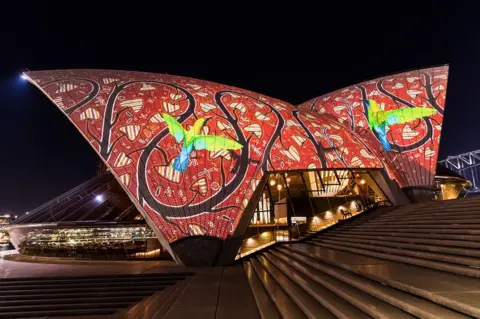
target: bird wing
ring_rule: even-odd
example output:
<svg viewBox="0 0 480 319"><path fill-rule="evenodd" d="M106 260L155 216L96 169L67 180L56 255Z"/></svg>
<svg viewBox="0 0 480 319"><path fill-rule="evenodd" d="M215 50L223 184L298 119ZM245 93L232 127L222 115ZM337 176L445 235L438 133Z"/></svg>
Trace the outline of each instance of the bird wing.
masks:
<svg viewBox="0 0 480 319"><path fill-rule="evenodd" d="M181 125L176 119L171 116L167 114L162 114L163 119L166 121L169 131L170 134L175 137L175 139L179 144L185 137L185 131Z"/></svg>
<svg viewBox="0 0 480 319"><path fill-rule="evenodd" d="M377 132L377 136L381 143L383 148L385 151L389 151L391 150L391 146L389 142L386 134L386 130L385 126L376 126L375 129L376 134Z"/></svg>
<svg viewBox="0 0 480 319"><path fill-rule="evenodd" d="M371 99L370 99L365 102L365 105L367 109L367 115L368 123L370 130L373 130L375 126L379 124L379 116L382 111L375 100Z"/></svg>
<svg viewBox="0 0 480 319"><path fill-rule="evenodd" d="M385 124L388 125L399 124L403 124L424 117L431 116L436 113L436 110L432 108L427 108L415 107L413 108L406 108L388 111L387 110L386 115Z"/></svg>
<svg viewBox="0 0 480 319"><path fill-rule="evenodd" d="M194 135L201 135L201 131L203 127L205 122L206 122L206 118L200 118L196 120L192 128L190 129L194 131Z"/></svg>
<svg viewBox="0 0 480 319"><path fill-rule="evenodd" d="M204 149L209 151L228 150L235 150L239 149L244 146L239 143L230 139L218 136L202 135L204 136L199 136L194 139L194 147L196 150L200 150Z"/></svg>
<svg viewBox="0 0 480 319"><path fill-rule="evenodd" d="M368 102L368 110L370 110L372 112L376 112L381 111L381 109L378 105L378 104L375 100L371 99L369 99Z"/></svg>

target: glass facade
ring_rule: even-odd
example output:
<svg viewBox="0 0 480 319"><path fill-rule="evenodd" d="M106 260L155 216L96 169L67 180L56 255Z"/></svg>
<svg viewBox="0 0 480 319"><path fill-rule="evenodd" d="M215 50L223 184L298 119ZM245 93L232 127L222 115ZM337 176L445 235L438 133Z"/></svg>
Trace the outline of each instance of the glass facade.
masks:
<svg viewBox="0 0 480 319"><path fill-rule="evenodd" d="M1 229L0 230L0 245L4 244L8 244L9 240L9 237L7 232Z"/></svg>
<svg viewBox="0 0 480 319"><path fill-rule="evenodd" d="M378 205L390 205L389 201L368 171L363 169L355 170L320 170L298 171L282 173L271 173L254 213L249 227L244 237L243 243L237 256L239 258L259 250L276 242L300 239L312 232L318 231L331 226L342 220L356 215Z"/></svg>
<svg viewBox="0 0 480 319"><path fill-rule="evenodd" d="M82 259L110 259L114 260L137 259L168 258L169 255L162 249L152 230L145 225L124 225L120 226L66 227L47 226L31 227L13 227L8 230L12 236L12 242L15 242L20 253L25 255L51 257L58 257Z"/></svg>
<svg viewBox="0 0 480 319"><path fill-rule="evenodd" d="M9 214L0 214L0 245L4 245L9 243L9 236L8 234L3 228L10 223L11 217Z"/></svg>

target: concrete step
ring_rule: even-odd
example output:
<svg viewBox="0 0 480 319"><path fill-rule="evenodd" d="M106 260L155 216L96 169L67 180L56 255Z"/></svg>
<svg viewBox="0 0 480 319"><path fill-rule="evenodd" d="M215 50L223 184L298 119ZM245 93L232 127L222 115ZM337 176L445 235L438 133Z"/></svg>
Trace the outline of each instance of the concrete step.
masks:
<svg viewBox="0 0 480 319"><path fill-rule="evenodd" d="M454 242L457 241L472 244L478 245L480 241L480 235L464 235L448 234L426 233L405 232L399 231L397 232L392 230L390 231L384 231L381 229L377 229L375 230L364 231L352 230L348 231L349 234L366 235L371 236L391 236L399 238L426 239L424 240L436 239L440 239L446 241L444 242L450 241ZM345 233L341 231L333 230L328 235L343 234ZM474 247L473 245L468 247Z"/></svg>
<svg viewBox="0 0 480 319"><path fill-rule="evenodd" d="M452 208L462 208L475 206L476 202L474 201L462 201L464 202L458 201L427 201L422 204L423 205L415 204L411 204L399 207L396 209L399 210L405 211L412 210L418 210L425 209L449 207Z"/></svg>
<svg viewBox="0 0 480 319"><path fill-rule="evenodd" d="M80 307L78 303L64 304L58 304L54 305L48 304L46 305L42 304L32 305L10 306L0 306L0 313L10 312L25 311L45 311L68 310L77 308L90 309L97 309L101 308L116 309L124 308L128 307L131 303L127 302L103 302L99 302L87 303L83 303Z"/></svg>
<svg viewBox="0 0 480 319"><path fill-rule="evenodd" d="M480 225L480 218L476 218L474 219L457 219L439 220L435 219L427 220L405 220L387 221L389 222L381 221L370 221L368 224L372 226L383 225L420 225L424 224L429 225L447 224L445 225L454 224L473 224Z"/></svg>
<svg viewBox="0 0 480 319"><path fill-rule="evenodd" d="M466 211L454 211L456 212L448 211L439 211L437 210L432 212L420 212L412 214L392 214L394 213L389 214L385 214L377 218L377 220L383 220L399 218L400 216L404 219L408 219L412 218L413 219L417 218L420 219L429 218L433 216L440 218L452 217L459 218L463 218L467 216L474 218L480 216L480 212L476 212L468 210Z"/></svg>
<svg viewBox="0 0 480 319"><path fill-rule="evenodd" d="M407 218L403 216L393 217L395 218L389 218L377 219L369 221L369 223L403 223L407 221L410 222L419 222L417 223L426 222L436 222L438 221L444 223L459 221L462 223L478 223L480 216L465 215L457 216L453 216L435 216L415 217Z"/></svg>
<svg viewBox="0 0 480 319"><path fill-rule="evenodd" d="M113 308L99 307L100 308L82 309L54 310L38 310L28 311L0 312L0 318L9 318L7 319L16 318L21 318L40 317L44 318L64 316L84 316L103 315L107 315L114 314L117 310L117 308Z"/></svg>
<svg viewBox="0 0 480 319"><path fill-rule="evenodd" d="M32 300L37 300L52 299L59 300L60 303L62 299L67 299L86 298L90 297L99 298L103 298L111 296L116 298L129 297L138 297L142 298L153 294L158 291L158 289L152 290L144 289L146 290L132 291L129 290L125 291L117 291L95 292L86 292L80 293L76 292L72 292L55 294L24 294L18 295L12 294L8 294L4 296L0 296L0 302L9 301Z"/></svg>
<svg viewBox="0 0 480 319"><path fill-rule="evenodd" d="M41 277L24 277L8 278L4 278L0 279L0 282L15 282L30 281L28 282L41 281L43 282L48 281L59 281L80 280L84 281L93 279L94 280L106 280L129 279L140 279L140 280L148 278L158 278L181 277L185 277L194 275L196 273L188 272L173 272L171 273L149 274L134 275L128 274L122 275L92 276L63 276Z"/></svg>
<svg viewBox="0 0 480 319"><path fill-rule="evenodd" d="M343 237L342 241L328 238L320 239L312 239L317 242L322 242L337 245L342 245L381 252L415 257L449 263L463 265L470 267L480 267L480 259L448 254L429 252L418 249L413 250L414 245L408 245L408 249L406 244L390 244L379 241L371 241L356 239L347 240ZM390 247L400 247L398 248L392 248Z"/></svg>
<svg viewBox="0 0 480 319"><path fill-rule="evenodd" d="M332 264L320 259L316 259L314 256L299 252L290 247L284 247L280 246L275 249L282 254L292 259L291 264L293 267L301 269L307 265L321 272L329 275L368 294L404 311L404 312L416 317L433 319L445 317L452 318L466 318L466 317L448 309L429 300L425 300L395 288L387 286L381 282L373 280L361 274L347 270L335 264ZM299 265L295 264L295 260Z"/></svg>
<svg viewBox="0 0 480 319"><path fill-rule="evenodd" d="M403 206L400 206L396 209L407 209L414 208L414 209L430 207L446 207L444 206L453 207L463 207L468 206L475 205L475 203L479 203L480 205L480 201L478 197L468 197L466 198L461 198L452 200L442 201L431 201L419 203L415 203Z"/></svg>
<svg viewBox="0 0 480 319"><path fill-rule="evenodd" d="M70 280L34 280L28 281L24 280L18 281L6 281L0 280L0 288L11 286L20 285L39 286L50 285L65 286L63 285L79 284L100 285L106 283L110 283L127 284L143 282L174 282L185 279L185 277L176 277L150 277L142 278L144 277L120 278L106 278Z"/></svg>
<svg viewBox="0 0 480 319"><path fill-rule="evenodd" d="M479 203L472 202L468 203L441 203L437 204L436 202L431 201L421 206L412 204L405 206L397 207L393 212L407 212L428 210L432 210L437 209L435 210L448 209L468 209L470 208L475 209Z"/></svg>
<svg viewBox="0 0 480 319"><path fill-rule="evenodd" d="M0 290L0 296L17 295L45 294L54 294L76 292L105 292L128 291L135 292L145 290L161 290L169 285L157 284L147 286L141 285L126 287L100 287L92 286L94 287L74 288L48 288L42 289L40 286L34 289L30 288L23 288L17 289L13 288L8 290Z"/></svg>
<svg viewBox="0 0 480 319"><path fill-rule="evenodd" d="M179 277L183 277L192 276L196 274L192 272L176 272L166 273L144 274L135 275L127 274L99 276L99 275L91 276L63 276L41 277L26 277L4 278L0 279L0 282L7 282L14 281L12 282L29 281L55 281L78 280L101 279L101 280L120 279L126 279L135 278L139 279L156 277L154 278Z"/></svg>
<svg viewBox="0 0 480 319"><path fill-rule="evenodd" d="M132 305L141 302L149 297L162 291L168 287L184 281L193 273L173 273L167 274L131 275L99 276L88 276L82 277L76 276L41 278L13 278L0 280L0 318L48 317L61 316L67 317L72 316L86 316L93 315L100 316L113 314L121 309L126 309Z"/></svg>
<svg viewBox="0 0 480 319"><path fill-rule="evenodd" d="M273 251L263 253L274 265L279 265L286 275L300 283L311 295L316 297L319 302L324 302L324 306L331 311L338 317L355 318L370 316L374 318L413 318L413 317L395 307L376 298L350 285L327 274L323 273L308 265L298 261L277 251ZM344 305L346 300L350 304L348 307ZM325 299L331 299L331 302L325 302ZM350 307L349 313L344 312ZM317 282L317 285L312 284Z"/></svg>
<svg viewBox="0 0 480 319"><path fill-rule="evenodd" d="M448 308L473 317L480 318L480 308L475 298L466 298L460 293L445 294L444 291L453 291L452 287L463 287L462 291L468 291L475 290L480 284L478 279L415 266L402 263L397 263L390 261L386 262L373 256L363 257L349 252L306 244L279 245L278 250L299 254L320 264L328 264L369 279L382 285L391 287L399 291L406 292L406 296L399 295L401 301L407 302L408 307L414 307L432 314L438 313L437 318L449 318L454 315L447 312L442 316L443 309ZM351 260L361 258L361 262L376 265L385 265L388 270L378 272L373 269L362 267ZM405 274L413 274L412 280L408 281L404 277L399 279L390 272L390 268L395 269ZM422 275L426 280L417 280L415 274ZM431 282L435 283L436 291L432 291ZM421 297L420 301L409 298L415 296ZM338 258L324 258L327 256L335 256ZM368 289L368 284L360 286ZM341 275L348 281L346 274ZM441 307L434 307L430 302ZM419 312L416 316L423 318Z"/></svg>
<svg viewBox="0 0 480 319"><path fill-rule="evenodd" d="M192 276L185 279L186 280L181 281L176 284L165 289L166 290L165 299L159 301L155 299L155 307L152 309L148 304L150 298L145 298L139 303L126 310L122 310L116 313L116 315L113 319L117 319L158 318L164 318L180 296L182 295L190 284L194 277ZM156 296L153 294L152 298Z"/></svg>
<svg viewBox="0 0 480 319"><path fill-rule="evenodd" d="M426 201L421 204L417 203L401 206L397 206L395 210L414 210L427 209L443 207L458 208L470 207L474 207L480 204L480 201L476 200L462 200L464 199L456 201L455 200L443 201Z"/></svg>
<svg viewBox="0 0 480 319"><path fill-rule="evenodd" d="M480 235L480 229L451 228L447 229L443 227L433 228L427 228L409 227L411 228L403 227L391 227L393 226L385 227L371 227L366 226L362 227L353 227L349 229L343 229L337 231L344 231L346 232L357 231L361 232L366 231L373 231L396 232L412 233L425 234L448 234L465 236L476 235L476 236ZM331 230L331 232L336 232L337 230Z"/></svg>
<svg viewBox="0 0 480 319"><path fill-rule="evenodd" d="M480 224L455 224L441 225L433 224L427 225L423 224L410 224L395 224L373 225L367 224L356 226L351 227L351 229L377 229L381 228L386 229L400 229L398 228L407 229L444 229L448 226L451 230L453 229L459 231L464 231L473 230L478 234L480 230Z"/></svg>
<svg viewBox="0 0 480 319"><path fill-rule="evenodd" d="M0 307L26 306L37 305L49 305L72 304L79 304L100 302L102 303L121 302L125 302L131 304L135 303L143 299L145 296L126 296L120 297L116 296L100 297L82 297L74 296L76 297L71 296L70 298L64 298L42 299L30 299L18 300L0 301Z"/></svg>
<svg viewBox="0 0 480 319"><path fill-rule="evenodd" d="M437 206L433 205L431 206L417 207L409 206L400 207L388 213L393 215L400 214L408 215L413 214L420 214L426 212L439 212L443 211L450 212L462 212L467 211L478 212L479 208L478 203L474 204L464 205L450 206L446 205L442 206Z"/></svg>
<svg viewBox="0 0 480 319"><path fill-rule="evenodd" d="M362 235L349 233L341 234L329 234L328 238L341 240L346 239L361 240L372 241L377 244L385 243L388 246L407 248L410 248L416 250L424 250L434 252L438 252L450 254L476 257L480 257L480 243L463 241L433 240L418 238L388 236Z"/></svg>
<svg viewBox="0 0 480 319"><path fill-rule="evenodd" d="M57 285L58 284L30 285L19 284L15 285L11 284L10 285L0 286L1 291L8 291L9 289L16 290L43 289L68 289L87 288L92 287L92 283L75 283L73 282L69 284L65 284ZM166 286L175 284L178 281L169 281L159 280L161 281L153 280L149 280L151 281L137 282L98 282L93 285L97 288L104 287L109 287L113 289L117 289L122 288L128 289L128 287L133 287L141 285L147 288L150 287Z"/></svg>
<svg viewBox="0 0 480 319"><path fill-rule="evenodd" d="M251 258L250 262L257 275L260 279L264 287L275 304L279 312L283 318L307 318L301 309L297 305L286 293L279 284L262 265L259 260L255 258ZM285 287L291 286L294 283L289 283L285 280L286 284Z"/></svg>
<svg viewBox="0 0 480 319"><path fill-rule="evenodd" d="M415 243L408 243L394 240L368 239L353 235L351 236L345 236L331 237L330 242L333 243L348 243L370 245L387 248L392 247L403 251L403 254L429 259L437 260L447 262L456 263L478 268L480 265L480 261L476 258L469 258L472 257L477 257L480 253L477 249L467 248L452 247L437 245L427 245Z"/></svg>
<svg viewBox="0 0 480 319"><path fill-rule="evenodd" d="M406 217L428 217L434 214L441 216L447 216L458 217L466 215L479 216L480 212L477 206L475 209L471 208L457 209L442 208L430 209L417 210L407 211L393 211L387 214L381 216L378 218L384 218L389 219L387 218Z"/></svg>
<svg viewBox="0 0 480 319"><path fill-rule="evenodd" d="M353 219L349 219L345 220L335 228L339 229L337 228L342 228L351 225L358 225L367 224L373 221L378 219L374 217L375 218L365 219L358 218Z"/></svg>
<svg viewBox="0 0 480 319"><path fill-rule="evenodd" d="M306 241L309 243L322 247L344 251L367 256L371 256L387 260L391 260L405 263L449 272L472 277L480 278L480 270L475 268L455 264L430 260L422 258L406 256L401 254L381 252L369 249L364 249L347 245L340 245L336 243L335 244L313 241Z"/></svg>
<svg viewBox="0 0 480 319"><path fill-rule="evenodd" d="M336 318L333 314L324 307L306 291L296 284L300 278L295 279L287 277L281 270L262 254L262 255L256 257L258 261L282 288L288 296L303 312L306 318Z"/></svg>
<svg viewBox="0 0 480 319"><path fill-rule="evenodd" d="M365 220L359 219L348 219L343 221L338 224L337 225L334 229L338 230L341 229L350 228L354 226L368 225L371 222L377 219L374 218L372 219Z"/></svg>
<svg viewBox="0 0 480 319"><path fill-rule="evenodd" d="M260 279L256 273L250 261L246 259L243 263L244 268L251 288L258 308L260 313L261 317L265 319L272 318L281 318L281 317L275 304L268 294Z"/></svg>

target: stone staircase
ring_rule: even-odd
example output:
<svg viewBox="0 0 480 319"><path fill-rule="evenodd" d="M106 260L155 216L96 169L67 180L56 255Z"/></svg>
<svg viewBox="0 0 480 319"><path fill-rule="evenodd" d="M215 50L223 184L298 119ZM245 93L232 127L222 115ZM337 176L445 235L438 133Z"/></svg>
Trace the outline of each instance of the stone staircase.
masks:
<svg viewBox="0 0 480 319"><path fill-rule="evenodd" d="M263 318L467 318L480 318L480 246L480 196L460 200L423 203L394 208L381 208L345 221L302 242L278 245L249 258L243 264L261 314Z"/></svg>
<svg viewBox="0 0 480 319"><path fill-rule="evenodd" d="M82 316L99 315L106 316L114 314L135 304L142 300L176 284L191 275L190 273L164 273L160 274L126 275L102 276L60 277L50 277L0 279L0 318L50 317L61 316Z"/></svg>

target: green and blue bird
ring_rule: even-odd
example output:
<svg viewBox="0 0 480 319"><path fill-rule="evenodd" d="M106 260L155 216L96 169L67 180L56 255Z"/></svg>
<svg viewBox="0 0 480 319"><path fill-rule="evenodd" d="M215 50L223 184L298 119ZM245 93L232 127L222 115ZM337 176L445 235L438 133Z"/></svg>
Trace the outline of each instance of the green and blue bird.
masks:
<svg viewBox="0 0 480 319"><path fill-rule="evenodd" d="M202 129L206 121L206 118L200 118L196 120L193 126L189 131L185 130L177 120L168 114L161 114L167 125L170 133L175 139L177 143L181 143L183 140L183 145L180 154L176 157L172 166L176 170L183 173L187 170L190 155L193 150L206 150L210 151L229 150L238 150L244 146L239 143L224 137L209 135L202 135Z"/></svg>
<svg viewBox="0 0 480 319"><path fill-rule="evenodd" d="M375 132L381 143L385 151L391 151L391 146L386 134L387 127L391 125L408 123L417 119L431 116L435 114L436 110L432 108L412 107L399 109L395 110L385 111L380 108L375 100L369 99L364 102L367 111L369 128L373 132Z"/></svg>

